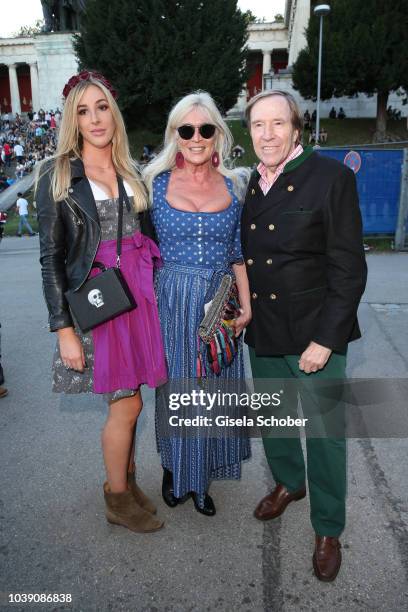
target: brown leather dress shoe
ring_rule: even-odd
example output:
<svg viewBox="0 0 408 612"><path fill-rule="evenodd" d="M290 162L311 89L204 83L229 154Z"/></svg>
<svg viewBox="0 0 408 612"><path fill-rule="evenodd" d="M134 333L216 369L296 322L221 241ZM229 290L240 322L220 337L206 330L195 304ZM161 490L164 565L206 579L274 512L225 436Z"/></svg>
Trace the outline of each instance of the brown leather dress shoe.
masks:
<svg viewBox="0 0 408 612"><path fill-rule="evenodd" d="M296 492L290 493L282 484L278 484L275 488L273 492L264 497L259 503L254 512L255 519L256 518L263 521L273 519L279 517L285 510L289 503L302 499L306 496L306 488L304 487Z"/></svg>
<svg viewBox="0 0 408 612"><path fill-rule="evenodd" d="M316 535L316 541L315 550L313 556L313 562L314 572L317 578L322 581L329 582L334 581L340 569L342 557L341 554L341 545L338 538L334 537Z"/></svg>

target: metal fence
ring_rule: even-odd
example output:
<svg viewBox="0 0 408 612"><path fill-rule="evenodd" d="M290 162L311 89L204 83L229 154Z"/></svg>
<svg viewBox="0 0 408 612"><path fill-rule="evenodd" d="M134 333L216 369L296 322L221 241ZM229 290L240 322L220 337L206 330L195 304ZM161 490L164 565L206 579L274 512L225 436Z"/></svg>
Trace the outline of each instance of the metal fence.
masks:
<svg viewBox="0 0 408 612"><path fill-rule="evenodd" d="M336 159L352 168L356 174L364 231L364 235L393 235L395 240L395 248L403 250L408 248L408 149L402 149L368 149L320 148L319 153Z"/></svg>

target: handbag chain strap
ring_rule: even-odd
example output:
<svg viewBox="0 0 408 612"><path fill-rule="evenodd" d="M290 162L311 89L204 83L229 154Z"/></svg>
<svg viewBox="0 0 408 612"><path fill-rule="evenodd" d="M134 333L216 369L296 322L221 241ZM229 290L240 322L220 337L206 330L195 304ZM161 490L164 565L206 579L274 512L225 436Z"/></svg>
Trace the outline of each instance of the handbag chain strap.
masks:
<svg viewBox="0 0 408 612"><path fill-rule="evenodd" d="M130 212L131 208L129 200L121 177L117 175L119 200L118 203L118 218L117 241L117 251L116 264L117 268L121 268L120 267L122 244L123 222L123 203L125 202L128 212Z"/></svg>

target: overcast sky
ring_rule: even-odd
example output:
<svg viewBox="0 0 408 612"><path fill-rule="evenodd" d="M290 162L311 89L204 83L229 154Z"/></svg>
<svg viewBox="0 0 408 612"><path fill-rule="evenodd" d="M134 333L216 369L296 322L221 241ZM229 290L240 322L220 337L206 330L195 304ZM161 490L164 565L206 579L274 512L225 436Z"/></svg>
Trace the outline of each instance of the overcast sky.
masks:
<svg viewBox="0 0 408 612"><path fill-rule="evenodd" d="M1 0L2 7L2 11L0 23L0 37L9 37L20 29L21 26L30 26L34 24L36 20L43 17L41 4L41 0ZM279 13L284 14L285 0L238 0L238 6L244 11L249 9L259 18L265 17L266 21L272 21L275 14Z"/></svg>

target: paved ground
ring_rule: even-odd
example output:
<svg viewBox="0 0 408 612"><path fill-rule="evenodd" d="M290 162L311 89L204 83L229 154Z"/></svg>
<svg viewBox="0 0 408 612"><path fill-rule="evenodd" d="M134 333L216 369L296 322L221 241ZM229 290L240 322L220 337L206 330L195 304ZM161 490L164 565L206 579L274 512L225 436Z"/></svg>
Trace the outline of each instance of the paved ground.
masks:
<svg viewBox="0 0 408 612"><path fill-rule="evenodd" d="M408 440L352 440L349 445L348 525L342 538L344 564L335 584L321 584L313 577L311 559L314 537L308 518L308 500L292 505L281 519L262 525L252 517L253 506L272 484L259 440L253 442L253 459L246 464L241 483L215 483L211 489L219 513L212 519L197 514L190 502L171 511L160 499L160 465L154 446L152 392L145 392L145 408L139 424L137 455L140 479L147 493L155 500L166 523L165 529L154 535L136 535L105 522L101 487L103 468L99 447L99 436L106 410L102 401L92 396L72 398L53 396L50 390L50 362L55 339L47 330L38 263L38 238L5 238L0 247L1 284L0 316L3 327L3 358L10 395L0 402L1 519L0 566L0 607L5 610L137 611L311 611L398 611L408 609ZM355 377L406 377L408 373L408 254L368 255L369 285L359 312L365 338L350 347L348 372ZM73 604L64 607L56 604L7 605L7 594L22 592L72 593Z"/></svg>

